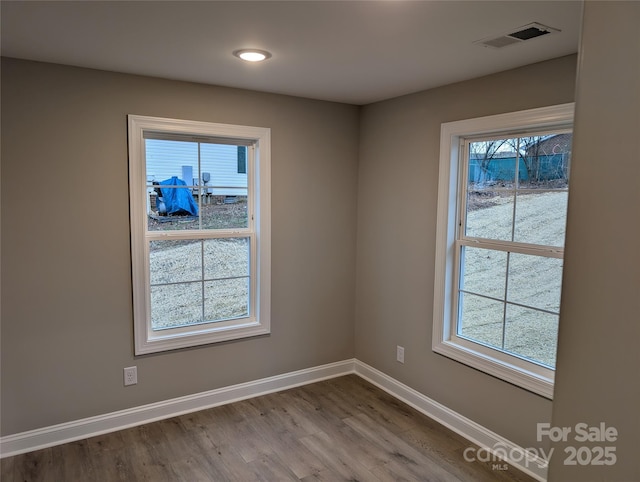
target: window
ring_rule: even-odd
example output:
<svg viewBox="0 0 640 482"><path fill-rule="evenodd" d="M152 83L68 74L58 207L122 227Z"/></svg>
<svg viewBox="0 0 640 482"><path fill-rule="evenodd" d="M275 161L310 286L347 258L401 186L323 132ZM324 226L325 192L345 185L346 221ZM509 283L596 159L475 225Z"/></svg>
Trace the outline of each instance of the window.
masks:
<svg viewBox="0 0 640 482"><path fill-rule="evenodd" d="M247 150L246 146L237 146L237 173L242 174L242 173L247 174Z"/></svg>
<svg viewBox="0 0 640 482"><path fill-rule="evenodd" d="M270 129L129 115L130 206L134 315L135 354L143 354L270 333ZM238 152L245 152L245 173L238 172Z"/></svg>
<svg viewBox="0 0 640 482"><path fill-rule="evenodd" d="M434 351L547 397L552 398L560 301L572 134L573 104L557 106L442 124L438 210L438 229L434 307L433 346Z"/></svg>

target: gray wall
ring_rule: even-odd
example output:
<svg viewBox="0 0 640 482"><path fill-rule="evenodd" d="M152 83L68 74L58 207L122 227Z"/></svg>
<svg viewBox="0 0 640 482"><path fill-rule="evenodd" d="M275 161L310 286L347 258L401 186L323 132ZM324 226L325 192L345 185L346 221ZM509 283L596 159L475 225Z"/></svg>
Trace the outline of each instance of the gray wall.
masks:
<svg viewBox="0 0 640 482"><path fill-rule="evenodd" d="M354 106L9 59L3 59L2 68L2 431L5 435L350 358L354 351L354 316L358 109ZM272 131L272 335L264 337L133 358L128 199L127 114L135 114L270 127ZM137 364L139 385L123 387L122 368Z"/></svg>
<svg viewBox="0 0 640 482"><path fill-rule="evenodd" d="M574 101L576 56L574 55L382 102L364 107L361 118L358 208L356 327L356 357L478 423L525 447L535 447L536 422L551 420L550 401L437 354L431 350L439 151L440 123ZM395 362L396 345L405 346L405 364Z"/></svg>
<svg viewBox="0 0 640 482"><path fill-rule="evenodd" d="M567 444L556 444L548 479L555 482L610 481L640 481L640 348L640 190L640 18L640 2L585 2L583 34L578 70L572 176L571 180L555 396L553 408L553 426L572 428ZM563 465L567 455L563 451L566 445L576 447L610 446L616 448L617 462L612 467ZM602 422L619 430L618 440L613 442L581 443L575 441L575 425L580 422L597 427Z"/></svg>

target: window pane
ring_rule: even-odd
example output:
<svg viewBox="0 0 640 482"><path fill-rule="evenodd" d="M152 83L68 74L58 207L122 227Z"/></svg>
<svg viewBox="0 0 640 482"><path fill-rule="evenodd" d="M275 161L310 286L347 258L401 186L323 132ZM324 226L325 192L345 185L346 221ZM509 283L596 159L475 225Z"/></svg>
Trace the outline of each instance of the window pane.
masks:
<svg viewBox="0 0 640 482"><path fill-rule="evenodd" d="M236 277L245 277L249 276L249 267L250 245L249 238L227 238L223 239L209 239L204 241L205 279L209 280L214 279Z"/></svg>
<svg viewBox="0 0 640 482"><path fill-rule="evenodd" d="M460 289L471 292L504 300L505 296L507 265L507 252L477 248L469 247L463 247L464 252L463 261L463 272Z"/></svg>
<svg viewBox="0 0 640 482"><path fill-rule="evenodd" d="M507 301L522 304L532 307L552 311L558 313L560 308L560 303L563 260L556 258L549 258L538 256L510 253Z"/></svg>
<svg viewBox="0 0 640 482"><path fill-rule="evenodd" d="M153 330L200 323L202 322L202 282L195 283L184 283L168 285L151 286L151 321Z"/></svg>
<svg viewBox="0 0 640 482"><path fill-rule="evenodd" d="M202 241L198 240L163 240L161 241L151 241L149 262L150 272L150 282L152 285L189 281L195 281L202 280Z"/></svg>
<svg viewBox="0 0 640 482"><path fill-rule="evenodd" d="M572 143L572 133L562 133L558 134L549 134L518 138L519 153L522 159L521 168L524 174L519 177L521 187L531 189L566 189L568 182Z"/></svg>
<svg viewBox="0 0 640 482"><path fill-rule="evenodd" d="M514 232L514 241L542 245L563 247L565 235L568 191L557 191L556 192L526 193L518 193L517 197Z"/></svg>
<svg viewBox="0 0 640 482"><path fill-rule="evenodd" d="M202 193L202 217L203 229L224 229L243 228L248 226L247 194L248 190L248 176L247 172L248 150L246 146L221 144L201 143L201 161L203 174ZM239 153L242 153L244 162L244 170L239 169Z"/></svg>
<svg viewBox="0 0 640 482"><path fill-rule="evenodd" d="M499 240L508 241L512 240L514 202L515 196L513 191L501 192L469 192L469 202L475 197L491 196L491 204L484 204L480 206L473 204L467 204L466 225L466 230L465 232L467 236Z"/></svg>
<svg viewBox="0 0 640 482"><path fill-rule="evenodd" d="M248 192L247 159L247 146L241 146L203 142L189 142L170 140L145 139L146 155L147 205L148 220L147 227L148 231L195 229L223 229L244 228L248 226L247 196ZM238 172L238 153L240 149L244 154L244 172Z"/></svg>
<svg viewBox="0 0 640 482"><path fill-rule="evenodd" d="M471 142L469 145L469 191L475 191L494 190L502 188L514 188L516 160L516 155L513 145L513 139L495 139L485 141Z"/></svg>
<svg viewBox="0 0 640 482"><path fill-rule="evenodd" d="M460 293L461 312L458 328L458 334L471 339L471 340L498 348L502 348L504 309L504 303L478 296L464 293Z"/></svg>
<svg viewBox="0 0 640 482"><path fill-rule="evenodd" d="M197 227L198 207L192 196L192 187L198 172L198 143L171 140L145 139L147 194L148 230L160 230L185 229L184 223L188 222Z"/></svg>
<svg viewBox="0 0 640 482"><path fill-rule="evenodd" d="M559 316L508 304L506 314L505 339L505 351L527 358L550 367L555 367L558 326Z"/></svg>
<svg viewBox="0 0 640 482"><path fill-rule="evenodd" d="M205 282L205 318L209 321L215 321L239 317L248 316L249 312L249 278L238 278Z"/></svg>

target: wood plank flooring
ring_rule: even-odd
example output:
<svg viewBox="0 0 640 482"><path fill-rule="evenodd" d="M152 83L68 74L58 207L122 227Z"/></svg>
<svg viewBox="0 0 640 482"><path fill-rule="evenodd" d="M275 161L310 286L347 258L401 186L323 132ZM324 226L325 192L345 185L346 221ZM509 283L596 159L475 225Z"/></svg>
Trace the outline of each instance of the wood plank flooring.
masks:
<svg viewBox="0 0 640 482"><path fill-rule="evenodd" d="M491 463L467 463L463 457L463 450L471 445L468 441L355 375L349 375L104 435L3 459L1 465L1 482L46 481L56 482L167 481L363 481L427 481L534 482L532 478L510 466L507 470L494 470Z"/></svg>

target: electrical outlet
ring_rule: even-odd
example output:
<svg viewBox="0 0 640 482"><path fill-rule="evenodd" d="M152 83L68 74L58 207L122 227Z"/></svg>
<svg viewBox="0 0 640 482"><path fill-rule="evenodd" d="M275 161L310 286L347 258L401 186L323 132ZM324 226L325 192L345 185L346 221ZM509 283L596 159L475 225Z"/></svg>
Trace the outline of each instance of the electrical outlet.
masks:
<svg viewBox="0 0 640 482"><path fill-rule="evenodd" d="M133 385L137 384L137 366L132 366L134 367L130 367L124 368L124 385L126 386Z"/></svg>
<svg viewBox="0 0 640 482"><path fill-rule="evenodd" d="M397 361L401 363L404 363L404 347L400 346L397 346Z"/></svg>

